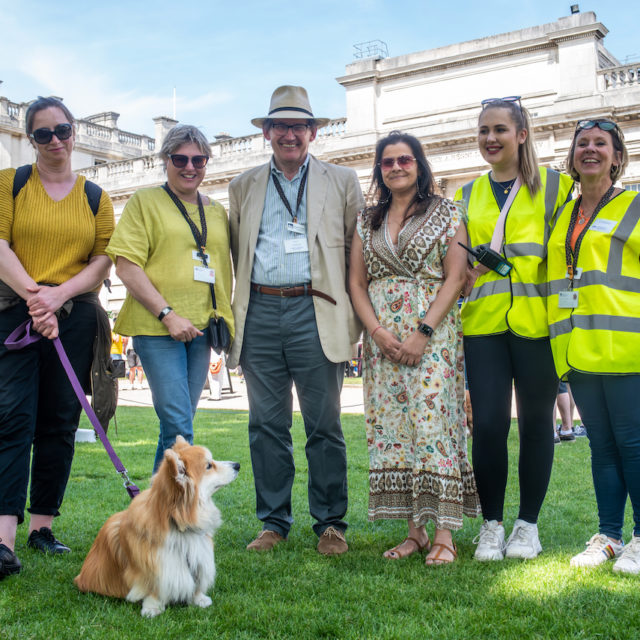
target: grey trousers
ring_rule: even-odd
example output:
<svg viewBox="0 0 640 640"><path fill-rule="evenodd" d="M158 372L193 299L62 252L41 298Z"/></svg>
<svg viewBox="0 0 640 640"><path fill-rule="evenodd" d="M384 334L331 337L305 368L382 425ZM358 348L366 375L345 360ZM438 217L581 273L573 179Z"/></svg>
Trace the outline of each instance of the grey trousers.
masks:
<svg viewBox="0 0 640 640"><path fill-rule="evenodd" d="M330 525L344 532L347 525L343 520L348 504L346 449L340 421L340 396L344 374L344 363L331 363L323 353L318 334L312 297L283 298L252 291L246 318L240 363L245 377L249 404L249 439L256 494L257 517L263 522L263 528L275 531L286 538L293 522L291 502L291 492L295 471L291 433L292 419L292 383L295 383L307 437L305 450L308 464L308 496L310 512L316 522L313 527L318 537Z"/></svg>

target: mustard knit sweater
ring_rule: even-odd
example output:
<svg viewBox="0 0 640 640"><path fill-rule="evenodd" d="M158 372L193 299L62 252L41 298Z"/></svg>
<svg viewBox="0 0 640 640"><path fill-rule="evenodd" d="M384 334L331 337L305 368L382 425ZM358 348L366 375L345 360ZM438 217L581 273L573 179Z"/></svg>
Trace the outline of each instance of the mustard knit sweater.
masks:
<svg viewBox="0 0 640 640"><path fill-rule="evenodd" d="M0 239L6 240L27 272L37 283L62 284L85 268L90 258L96 255L106 255L105 250L115 225L113 206L107 193L103 190L97 215L93 216L84 190L85 176L78 176L75 185L66 197L56 202L48 195L41 181L35 163L30 178L14 200L12 194L15 169L0 170Z"/></svg>

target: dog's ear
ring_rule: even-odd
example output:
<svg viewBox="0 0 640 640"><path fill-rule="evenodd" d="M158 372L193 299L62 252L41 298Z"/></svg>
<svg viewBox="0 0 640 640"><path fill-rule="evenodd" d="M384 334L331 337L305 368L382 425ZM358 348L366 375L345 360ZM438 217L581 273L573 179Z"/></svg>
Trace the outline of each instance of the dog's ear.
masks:
<svg viewBox="0 0 640 640"><path fill-rule="evenodd" d="M168 449L164 451L164 456L169 472L169 476L178 484L183 487L185 486L189 479L186 473L186 468L183 461L173 449Z"/></svg>
<svg viewBox="0 0 640 640"><path fill-rule="evenodd" d="M172 448L175 450L177 450L190 446L189 444L183 436L179 435L178 435Z"/></svg>

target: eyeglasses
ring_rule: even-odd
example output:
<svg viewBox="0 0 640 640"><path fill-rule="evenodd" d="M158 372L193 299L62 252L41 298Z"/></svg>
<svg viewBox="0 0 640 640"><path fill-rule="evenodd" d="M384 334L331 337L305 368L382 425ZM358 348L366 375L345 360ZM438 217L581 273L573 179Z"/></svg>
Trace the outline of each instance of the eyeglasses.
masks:
<svg viewBox="0 0 640 640"><path fill-rule="evenodd" d="M400 168L404 169L412 165L415 161L415 157L408 155L402 155L395 158L387 157L382 159L378 164L383 170L390 171L395 166L396 162Z"/></svg>
<svg viewBox="0 0 640 640"><path fill-rule="evenodd" d="M601 119L594 120L584 120L578 121L576 128L576 132L583 130L588 130L597 127L604 131L611 131L618 128L616 123L609 120Z"/></svg>
<svg viewBox="0 0 640 640"><path fill-rule="evenodd" d="M55 126L53 130L46 128L41 128L37 129L30 134L30 136L37 144L47 144L52 140L53 134L61 141L69 139L73 132L72 124L64 123Z"/></svg>
<svg viewBox="0 0 640 640"><path fill-rule="evenodd" d="M491 98L485 99L481 101L481 105L483 110L490 105L497 103L503 102L512 103L517 103L518 107L522 110L521 100L521 96L507 96L500 98Z"/></svg>
<svg viewBox="0 0 640 640"><path fill-rule="evenodd" d="M289 125L282 123L276 123L271 125L272 130L273 130L279 135L286 135L290 129L296 135L303 135L311 125L299 123L294 125Z"/></svg>
<svg viewBox="0 0 640 640"><path fill-rule="evenodd" d="M183 168L187 166L189 160L191 160L192 166L196 169L201 169L205 167L210 156L202 155L189 156L181 154L170 154L170 158L174 167L179 168Z"/></svg>

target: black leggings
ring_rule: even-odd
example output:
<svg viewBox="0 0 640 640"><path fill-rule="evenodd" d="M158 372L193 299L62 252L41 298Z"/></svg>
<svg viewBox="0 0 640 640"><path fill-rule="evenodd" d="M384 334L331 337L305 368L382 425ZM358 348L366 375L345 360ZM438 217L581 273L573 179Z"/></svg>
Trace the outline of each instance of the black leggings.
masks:
<svg viewBox="0 0 640 640"><path fill-rule="evenodd" d="M518 337L509 332L503 334L464 338L467 373L473 416L472 461L484 519L503 521L504 500L508 473L508 456L507 443L511 418L512 380L515 386L520 442L519 470L520 502L519 518L535 524L548 487L554 455L553 411L558 388L558 381L553 362L549 339L532 340Z"/></svg>

